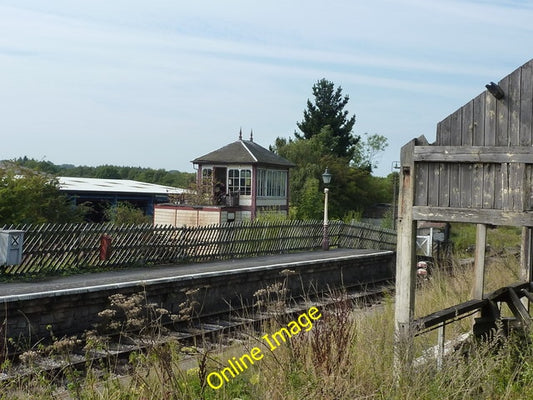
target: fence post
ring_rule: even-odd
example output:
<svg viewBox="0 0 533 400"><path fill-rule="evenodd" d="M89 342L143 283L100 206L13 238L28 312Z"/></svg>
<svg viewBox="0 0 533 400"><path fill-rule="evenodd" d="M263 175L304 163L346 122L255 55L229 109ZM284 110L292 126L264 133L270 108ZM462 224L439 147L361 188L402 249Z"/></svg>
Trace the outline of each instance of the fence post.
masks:
<svg viewBox="0 0 533 400"><path fill-rule="evenodd" d="M438 333L437 354L437 369L440 370L442 369L444 355L445 349L445 323L443 322L441 326L438 329Z"/></svg>
<svg viewBox="0 0 533 400"><path fill-rule="evenodd" d="M415 139L402 147L401 154L400 184L399 191L398 218L396 271L395 328L394 369L397 378L404 368L411 365L412 357L411 344L413 336L412 326L414 311L416 248L416 222L413 217L412 208L414 204L415 167L413 159Z"/></svg>
<svg viewBox="0 0 533 400"><path fill-rule="evenodd" d="M533 277L533 255L532 253L533 249L533 245L532 228L528 227L522 227L522 233L521 252L520 256L521 274L521 279L526 282L531 282ZM530 303L527 297L522 298L525 307L529 310L530 306Z"/></svg>
<svg viewBox="0 0 533 400"><path fill-rule="evenodd" d="M473 299L483 299L484 285L485 257L486 241L486 236L487 228L485 224L477 224L476 231L476 244L475 251L474 274L474 278Z"/></svg>

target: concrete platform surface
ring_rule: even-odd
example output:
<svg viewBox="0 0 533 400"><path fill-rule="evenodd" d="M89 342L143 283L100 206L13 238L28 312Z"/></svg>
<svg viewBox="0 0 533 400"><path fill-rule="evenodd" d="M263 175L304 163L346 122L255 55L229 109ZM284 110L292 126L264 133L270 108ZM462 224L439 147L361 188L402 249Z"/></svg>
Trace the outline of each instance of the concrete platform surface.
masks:
<svg viewBox="0 0 533 400"><path fill-rule="evenodd" d="M67 292L87 292L104 288L123 287L168 280L187 279L200 275L221 275L230 274L235 271L277 268L285 264L289 269L291 265L305 264L327 259L330 260L356 257L366 257L372 255L393 254L389 251L358 249L332 249L328 251L302 252L203 263L158 265L153 267L142 267L112 271L90 273L61 277L52 277L26 282L8 282L0 283L0 302L22 300L29 297L57 295Z"/></svg>

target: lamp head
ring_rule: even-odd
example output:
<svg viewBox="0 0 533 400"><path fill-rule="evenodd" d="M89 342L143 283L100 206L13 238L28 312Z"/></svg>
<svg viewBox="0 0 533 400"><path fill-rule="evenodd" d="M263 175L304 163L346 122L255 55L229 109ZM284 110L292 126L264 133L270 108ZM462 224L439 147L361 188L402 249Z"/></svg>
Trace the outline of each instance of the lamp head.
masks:
<svg viewBox="0 0 533 400"><path fill-rule="evenodd" d="M329 172L327 166L323 174L322 175L322 179L324 184L327 185L331 182L332 175Z"/></svg>

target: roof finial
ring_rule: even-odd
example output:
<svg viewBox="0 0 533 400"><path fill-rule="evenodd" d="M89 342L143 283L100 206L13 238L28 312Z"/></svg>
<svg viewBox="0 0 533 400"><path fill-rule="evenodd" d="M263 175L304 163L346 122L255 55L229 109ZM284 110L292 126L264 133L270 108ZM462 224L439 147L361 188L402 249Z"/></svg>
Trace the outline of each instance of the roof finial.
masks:
<svg viewBox="0 0 533 400"><path fill-rule="evenodd" d="M239 140L242 140L242 126L240 129L239 136Z"/></svg>
<svg viewBox="0 0 533 400"><path fill-rule="evenodd" d="M250 141L253 142L253 130L251 130L250 137Z"/></svg>

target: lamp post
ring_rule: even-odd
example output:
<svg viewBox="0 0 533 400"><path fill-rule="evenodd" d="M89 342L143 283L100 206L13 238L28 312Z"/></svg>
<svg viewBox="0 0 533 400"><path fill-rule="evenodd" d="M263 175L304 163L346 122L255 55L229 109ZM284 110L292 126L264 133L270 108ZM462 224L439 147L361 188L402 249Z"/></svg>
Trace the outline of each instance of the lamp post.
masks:
<svg viewBox="0 0 533 400"><path fill-rule="evenodd" d="M393 194L392 215L392 227L395 231L396 230L397 210L397 206L396 202L397 198L397 176L393 174ZM395 160L392 164L391 168L391 172L395 173L394 172L394 170L399 170L400 168L400 162Z"/></svg>
<svg viewBox="0 0 533 400"><path fill-rule="evenodd" d="M329 172L327 167L322 175L322 179L324 184L324 195L325 193L324 202L324 211L323 232L322 249L325 251L329 250L328 224L328 195L329 191L328 186L331 180L332 175Z"/></svg>

